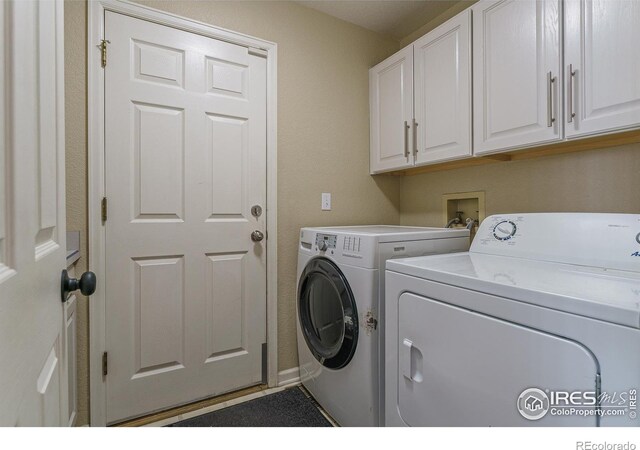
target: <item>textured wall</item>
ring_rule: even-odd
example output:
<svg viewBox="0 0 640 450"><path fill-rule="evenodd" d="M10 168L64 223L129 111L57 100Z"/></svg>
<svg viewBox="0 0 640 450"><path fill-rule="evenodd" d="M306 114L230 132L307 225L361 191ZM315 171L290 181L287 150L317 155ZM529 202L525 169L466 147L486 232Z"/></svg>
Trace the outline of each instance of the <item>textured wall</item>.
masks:
<svg viewBox="0 0 640 450"><path fill-rule="evenodd" d="M278 322L279 370L297 366L295 297L298 228L305 226L399 222L399 178L369 176L368 68L396 51L397 43L361 28L291 2L153 1L144 4L166 11L276 42L278 46L278 167L279 279ZM86 266L86 178L86 7L84 2L66 1L65 6L65 39L68 230L82 230L83 244L79 270ZM88 311L85 299L80 299L78 349L80 413L77 424L88 422ZM333 211L320 211L321 192L333 192Z"/></svg>
<svg viewBox="0 0 640 450"><path fill-rule="evenodd" d="M620 147L547 157L537 159L498 163L482 166L403 177L401 189L401 224L409 225L442 226L442 195L446 193L477 191L486 191L486 214L530 212L585 212L640 213L640 143Z"/></svg>
<svg viewBox="0 0 640 450"><path fill-rule="evenodd" d="M81 256L76 265L77 275L87 270L87 198L86 109L86 5L84 1L65 1L64 8L65 44L65 64L66 182L67 231L81 231ZM89 415L89 362L88 358L89 310L86 298L77 292L78 301L77 312L77 365L79 408L76 424L81 425L87 423Z"/></svg>
<svg viewBox="0 0 640 450"><path fill-rule="evenodd" d="M401 47L405 47L435 28L474 4L479 0L461 0L456 4L428 22L412 33L401 39L400 44Z"/></svg>

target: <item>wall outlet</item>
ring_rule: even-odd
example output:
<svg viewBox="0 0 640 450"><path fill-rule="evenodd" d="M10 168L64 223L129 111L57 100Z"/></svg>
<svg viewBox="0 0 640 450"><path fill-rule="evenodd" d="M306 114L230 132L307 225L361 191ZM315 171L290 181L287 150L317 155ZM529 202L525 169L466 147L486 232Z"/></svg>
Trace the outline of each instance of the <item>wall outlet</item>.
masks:
<svg viewBox="0 0 640 450"><path fill-rule="evenodd" d="M322 193L321 209L324 211L328 211L331 210L331 193Z"/></svg>

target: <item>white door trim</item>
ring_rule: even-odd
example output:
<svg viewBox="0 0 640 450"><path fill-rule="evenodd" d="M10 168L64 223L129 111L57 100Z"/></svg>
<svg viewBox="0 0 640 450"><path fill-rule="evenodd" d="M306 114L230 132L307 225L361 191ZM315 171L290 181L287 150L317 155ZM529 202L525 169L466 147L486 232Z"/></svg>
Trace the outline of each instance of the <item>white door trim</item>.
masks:
<svg viewBox="0 0 640 450"><path fill-rule="evenodd" d="M106 11L111 11L254 49L258 53L267 55L267 200L266 211L268 244L267 249L267 382L269 387L278 386L277 341L277 99L277 44L196 21L123 0L97 0L88 4L88 107L88 197L89 231L88 248L90 269L95 272L98 280L96 292L90 299L90 422L92 426L106 426L106 386L102 374L102 355L105 349L105 231L101 221L101 201L104 195L104 71L101 66L101 53L97 46L104 35L104 17Z"/></svg>

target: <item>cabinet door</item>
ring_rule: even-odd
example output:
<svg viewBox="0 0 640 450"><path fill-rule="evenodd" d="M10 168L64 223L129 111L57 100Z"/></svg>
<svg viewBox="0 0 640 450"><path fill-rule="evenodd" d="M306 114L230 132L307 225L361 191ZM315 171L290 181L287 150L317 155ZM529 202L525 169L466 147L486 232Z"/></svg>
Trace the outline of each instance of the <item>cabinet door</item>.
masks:
<svg viewBox="0 0 640 450"><path fill-rule="evenodd" d="M409 46L376 66L370 69L370 128L371 138L370 170L374 173L403 168L413 165L409 128L413 117L413 47Z"/></svg>
<svg viewBox="0 0 640 450"><path fill-rule="evenodd" d="M416 165L455 159L471 155L471 11L468 9L429 33L414 43L415 89L415 111L416 123L414 131L417 141Z"/></svg>
<svg viewBox="0 0 640 450"><path fill-rule="evenodd" d="M565 3L565 28L566 126L566 136L572 137L631 127L640 126L640 50L637 45L640 41L640 2L636 0L570 0Z"/></svg>
<svg viewBox="0 0 640 450"><path fill-rule="evenodd" d="M473 16L474 128L474 154L485 154L562 139L561 102L558 102L561 83L560 64L560 0L502 0L498 1L481 1L472 7Z"/></svg>

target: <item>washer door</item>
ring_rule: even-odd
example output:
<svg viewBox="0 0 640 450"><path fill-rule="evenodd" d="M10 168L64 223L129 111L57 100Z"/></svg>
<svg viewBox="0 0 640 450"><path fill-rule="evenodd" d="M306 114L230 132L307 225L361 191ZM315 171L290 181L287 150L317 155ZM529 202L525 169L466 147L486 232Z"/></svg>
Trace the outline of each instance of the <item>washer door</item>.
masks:
<svg viewBox="0 0 640 450"><path fill-rule="evenodd" d="M298 312L302 333L311 352L318 361L325 366L332 369L339 369L347 365L353 356L357 345L358 331L358 315L354 297L345 277L336 264L325 258L314 258L306 266L301 275L298 292Z"/></svg>

